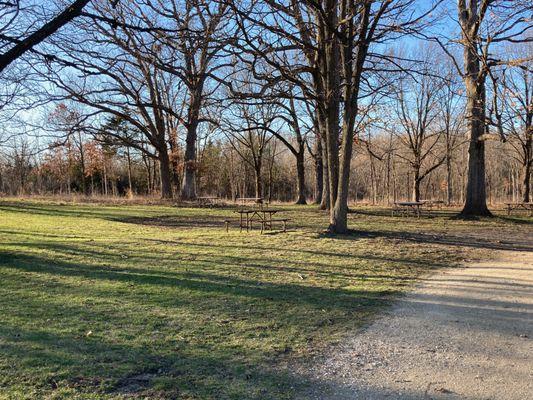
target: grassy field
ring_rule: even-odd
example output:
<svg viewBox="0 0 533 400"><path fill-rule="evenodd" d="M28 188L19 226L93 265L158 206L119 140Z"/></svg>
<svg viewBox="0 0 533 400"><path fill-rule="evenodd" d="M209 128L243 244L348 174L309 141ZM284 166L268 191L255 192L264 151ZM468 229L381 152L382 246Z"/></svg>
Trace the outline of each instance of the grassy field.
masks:
<svg viewBox="0 0 533 400"><path fill-rule="evenodd" d="M453 266L465 259L487 256L488 249L529 248L532 219L516 217L470 222L453 220L446 214L433 218L391 218L386 210L362 209L350 215L350 226L355 230L353 235L330 237L322 233L328 217L314 207L283 206L291 220L289 233L240 233L236 227L225 233L223 219L235 218L231 209L201 209L151 205L107 205L0 199L0 399L289 399L308 381L291 373L290 366L342 339L344 334L364 324L422 274L436 268Z"/></svg>

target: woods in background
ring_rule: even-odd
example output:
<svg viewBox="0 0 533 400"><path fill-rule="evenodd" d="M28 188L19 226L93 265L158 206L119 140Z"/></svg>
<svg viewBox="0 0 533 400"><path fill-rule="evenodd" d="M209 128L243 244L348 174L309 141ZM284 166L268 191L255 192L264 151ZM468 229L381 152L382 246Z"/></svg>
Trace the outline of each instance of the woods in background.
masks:
<svg viewBox="0 0 533 400"><path fill-rule="evenodd" d="M54 29L32 31L62 15L64 3L51 2L44 8L20 1L0 5L3 24L0 39L3 56L18 55L3 67L0 97L0 192L4 194L72 194L116 196L146 195L191 200L203 194L229 198L260 197L303 204L313 201L329 211L329 231L346 232L349 201L389 204L397 200L441 199L450 204L464 204L463 215L488 215L487 202L531 201L533 92L531 7L528 1L485 0L424 2L415 0L299 1L161 0L110 1L72 2L77 8ZM18 49L26 39L25 51Z"/></svg>

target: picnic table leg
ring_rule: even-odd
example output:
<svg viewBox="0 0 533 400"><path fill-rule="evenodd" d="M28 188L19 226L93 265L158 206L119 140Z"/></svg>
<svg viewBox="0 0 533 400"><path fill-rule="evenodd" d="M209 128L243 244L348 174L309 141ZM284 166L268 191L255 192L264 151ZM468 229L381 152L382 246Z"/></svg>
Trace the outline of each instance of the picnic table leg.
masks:
<svg viewBox="0 0 533 400"><path fill-rule="evenodd" d="M283 232L286 232L286 220L283 220Z"/></svg>
<svg viewBox="0 0 533 400"><path fill-rule="evenodd" d="M507 206L507 215L509 216L511 212L511 206L509 203Z"/></svg>
<svg viewBox="0 0 533 400"><path fill-rule="evenodd" d="M240 232L242 232L243 226L243 216L241 212L240 217Z"/></svg>

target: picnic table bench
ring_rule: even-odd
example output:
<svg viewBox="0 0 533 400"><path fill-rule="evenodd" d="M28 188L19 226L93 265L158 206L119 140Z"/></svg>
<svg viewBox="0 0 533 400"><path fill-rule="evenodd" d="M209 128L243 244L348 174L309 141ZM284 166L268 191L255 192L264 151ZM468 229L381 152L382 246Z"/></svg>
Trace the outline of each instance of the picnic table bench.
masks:
<svg viewBox="0 0 533 400"><path fill-rule="evenodd" d="M507 210L507 215L511 215L512 210L518 210L522 209L528 211L530 216L533 215L533 202L507 202L509 203L505 203Z"/></svg>

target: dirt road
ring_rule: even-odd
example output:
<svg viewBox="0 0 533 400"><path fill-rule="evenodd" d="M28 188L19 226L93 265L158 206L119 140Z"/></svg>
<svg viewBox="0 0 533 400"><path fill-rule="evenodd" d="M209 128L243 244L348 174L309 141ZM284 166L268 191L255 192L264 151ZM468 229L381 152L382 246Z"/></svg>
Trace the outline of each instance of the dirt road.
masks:
<svg viewBox="0 0 533 400"><path fill-rule="evenodd" d="M318 384L308 393L301 398L312 399L493 399L518 400L533 399L533 252L499 252L497 260L443 271L427 279L374 323L336 348L325 359L317 360L308 377Z"/></svg>

